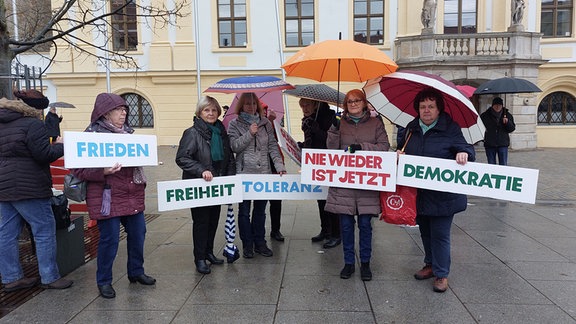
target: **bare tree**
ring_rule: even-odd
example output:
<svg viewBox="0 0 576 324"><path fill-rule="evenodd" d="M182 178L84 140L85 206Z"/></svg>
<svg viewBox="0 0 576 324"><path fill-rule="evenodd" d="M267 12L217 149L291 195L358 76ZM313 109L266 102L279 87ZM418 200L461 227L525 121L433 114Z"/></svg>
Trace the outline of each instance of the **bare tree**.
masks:
<svg viewBox="0 0 576 324"><path fill-rule="evenodd" d="M166 27L168 25L176 25L178 19L187 15L185 9L188 4L188 0L176 0L169 9L166 5L156 6L144 5L135 0L64 0L58 8L50 9L50 0L34 0L18 1L18 6L23 5L16 12L18 19L18 39L11 34L13 27L12 21L14 13L8 0L0 0L0 97L12 98L11 87L11 64L18 54L31 51L47 56L46 50L52 46L52 55L48 62L53 63L59 46L65 45L80 54L93 57L101 61L112 61L115 65L130 68L138 69L137 63L128 50L116 50L107 45L113 42L114 31L117 26L112 25L113 17L123 17L133 21L144 22L150 29ZM80 38L84 34L98 34L98 40ZM86 50L93 47L98 50ZM112 3L116 4L110 7Z"/></svg>

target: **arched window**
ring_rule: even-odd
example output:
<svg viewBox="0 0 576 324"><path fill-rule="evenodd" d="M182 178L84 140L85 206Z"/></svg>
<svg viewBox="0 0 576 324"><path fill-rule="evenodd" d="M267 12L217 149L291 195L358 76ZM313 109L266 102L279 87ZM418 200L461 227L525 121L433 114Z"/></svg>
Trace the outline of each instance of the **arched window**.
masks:
<svg viewBox="0 0 576 324"><path fill-rule="evenodd" d="M129 109L128 114L128 122L129 126L137 128L150 128L154 127L154 123L153 110L151 106L147 100L141 96L137 94L133 93L127 93L120 95L127 103Z"/></svg>
<svg viewBox="0 0 576 324"><path fill-rule="evenodd" d="M565 92L555 92L546 96L540 103L538 109L538 124L576 124L576 100L573 96Z"/></svg>

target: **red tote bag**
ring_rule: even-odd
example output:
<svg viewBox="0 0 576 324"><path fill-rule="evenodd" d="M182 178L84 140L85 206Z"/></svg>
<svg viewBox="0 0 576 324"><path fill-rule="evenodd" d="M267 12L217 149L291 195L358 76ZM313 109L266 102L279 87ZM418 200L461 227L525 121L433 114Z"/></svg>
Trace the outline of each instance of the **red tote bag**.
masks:
<svg viewBox="0 0 576 324"><path fill-rule="evenodd" d="M390 224L416 226L416 206L417 188L397 185L395 192L380 192L380 201L382 212L380 219L381 220Z"/></svg>

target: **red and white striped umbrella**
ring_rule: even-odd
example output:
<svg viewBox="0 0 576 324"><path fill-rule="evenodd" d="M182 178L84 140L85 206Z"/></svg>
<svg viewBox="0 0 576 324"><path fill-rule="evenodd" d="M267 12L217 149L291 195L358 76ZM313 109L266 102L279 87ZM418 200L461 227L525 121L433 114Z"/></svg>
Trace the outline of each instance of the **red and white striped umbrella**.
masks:
<svg viewBox="0 0 576 324"><path fill-rule="evenodd" d="M393 123L404 127L417 116L417 112L414 108L413 102L416 95L424 88L431 87L441 91L445 103L445 112L449 114L455 122L461 126L463 134L468 143L473 144L484 139L485 128L475 108L468 98L451 82L439 76L419 71L401 71L388 74L368 81L363 88L370 103L378 112Z"/></svg>

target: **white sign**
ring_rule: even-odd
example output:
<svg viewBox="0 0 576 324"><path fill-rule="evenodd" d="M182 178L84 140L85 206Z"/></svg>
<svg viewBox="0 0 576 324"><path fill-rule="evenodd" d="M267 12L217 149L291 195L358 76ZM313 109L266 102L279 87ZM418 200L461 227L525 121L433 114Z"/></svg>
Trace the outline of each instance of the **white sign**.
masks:
<svg viewBox="0 0 576 324"><path fill-rule="evenodd" d="M64 131L64 152L65 168L72 168L110 167L118 163L125 167L136 166L154 166L158 165L157 151L157 139L155 135L116 134L112 133L80 132Z"/></svg>
<svg viewBox="0 0 576 324"><path fill-rule="evenodd" d="M277 120L274 120L274 126L278 140L278 144L291 159L300 166L301 162L301 150L297 143L283 127L279 123Z"/></svg>
<svg viewBox="0 0 576 324"><path fill-rule="evenodd" d="M358 151L354 153L345 152L341 150L307 149L302 149L302 167L301 171L302 183L337 187L363 189L381 191L395 191L396 183L396 162L397 158L395 152L371 151Z"/></svg>
<svg viewBox="0 0 576 324"><path fill-rule="evenodd" d="M459 193L534 204L536 198L539 170L479 163L469 162L465 165L458 165L455 160L441 159L408 155L400 155L398 166L398 176L397 183L401 185L447 192Z"/></svg>
<svg viewBox="0 0 576 324"><path fill-rule="evenodd" d="M200 178L196 179L165 181L157 182L158 202L158 210L163 211L205 206L209 206L240 202L244 199L242 197L241 176L225 176L223 177L214 177L212 181L206 181Z"/></svg>
<svg viewBox="0 0 576 324"><path fill-rule="evenodd" d="M300 175L294 174L285 174L281 176L276 174L242 174L243 200L324 200L327 198L328 188L326 187L314 184L302 184Z"/></svg>

